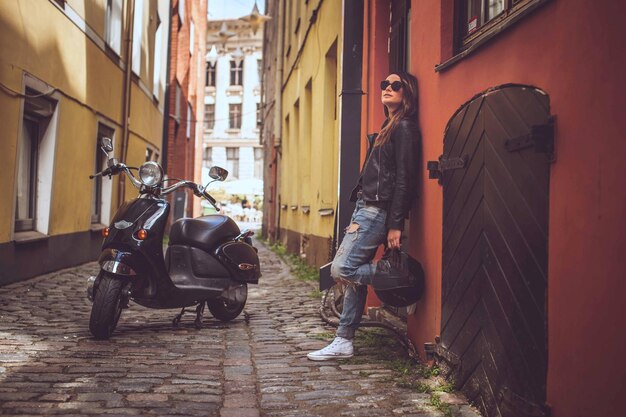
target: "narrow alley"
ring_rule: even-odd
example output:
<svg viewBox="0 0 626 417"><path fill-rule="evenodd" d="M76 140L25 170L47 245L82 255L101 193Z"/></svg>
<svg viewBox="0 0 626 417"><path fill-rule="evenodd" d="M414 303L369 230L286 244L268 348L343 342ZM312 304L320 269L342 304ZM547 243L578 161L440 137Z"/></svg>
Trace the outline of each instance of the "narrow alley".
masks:
<svg viewBox="0 0 626 417"><path fill-rule="evenodd" d="M90 304L86 296L86 277L97 272L97 264L91 263L0 288L0 415L30 415L125 415L164 416L168 415L240 417L253 416L477 416L468 405L459 404L459 397L443 392L434 395L425 382L401 385L398 364L408 363L406 355L385 331L362 332L356 344L357 354L349 361L311 362L306 359L306 352L323 347L331 337L332 328L323 324L318 313L319 298L315 296L315 284L296 280L285 262L257 241L264 273L259 286L252 286L245 313L231 323L221 323L206 314L204 328L198 331L193 325L194 315L184 316L179 328L172 328L171 320L177 312L173 310L149 310L131 303L130 309L124 311L113 337L108 341L94 341L88 330Z"/></svg>

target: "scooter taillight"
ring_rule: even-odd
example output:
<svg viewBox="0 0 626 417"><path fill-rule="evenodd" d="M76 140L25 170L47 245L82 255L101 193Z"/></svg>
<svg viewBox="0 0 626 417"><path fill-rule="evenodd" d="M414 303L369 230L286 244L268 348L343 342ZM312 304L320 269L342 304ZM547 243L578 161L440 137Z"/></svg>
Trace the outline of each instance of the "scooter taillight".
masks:
<svg viewBox="0 0 626 417"><path fill-rule="evenodd" d="M102 229L102 236L105 238L109 236L110 230L107 226L106 228Z"/></svg>
<svg viewBox="0 0 626 417"><path fill-rule="evenodd" d="M143 229L139 229L135 234L135 237L139 240L143 240L147 239L148 235L148 234L147 230Z"/></svg>

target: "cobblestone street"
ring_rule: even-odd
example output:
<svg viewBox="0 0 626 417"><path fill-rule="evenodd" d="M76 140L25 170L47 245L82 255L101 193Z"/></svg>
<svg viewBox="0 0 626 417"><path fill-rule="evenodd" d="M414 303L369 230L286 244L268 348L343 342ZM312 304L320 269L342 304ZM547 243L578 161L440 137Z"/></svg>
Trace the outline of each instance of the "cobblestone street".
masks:
<svg viewBox="0 0 626 417"><path fill-rule="evenodd" d="M92 263L0 288L0 415L52 415L233 416L443 416L445 410L433 403L432 395L394 384L394 371L372 357L371 348L357 346L355 361L310 362L306 358L306 352L325 346L333 329L323 324L318 313L319 299L313 296L315 286L295 279L280 258L257 242L263 273L260 286L251 286L245 314L227 325L219 322L206 313L204 329L198 330L193 326L194 314L186 315L177 329L171 323L176 310L149 310L131 303L130 309L124 311L117 329L110 341L95 341L88 332L88 323L91 305L86 297L86 277L97 273L97 265ZM458 404L457 397L443 393L441 398L452 403L445 415L476 416L467 405Z"/></svg>

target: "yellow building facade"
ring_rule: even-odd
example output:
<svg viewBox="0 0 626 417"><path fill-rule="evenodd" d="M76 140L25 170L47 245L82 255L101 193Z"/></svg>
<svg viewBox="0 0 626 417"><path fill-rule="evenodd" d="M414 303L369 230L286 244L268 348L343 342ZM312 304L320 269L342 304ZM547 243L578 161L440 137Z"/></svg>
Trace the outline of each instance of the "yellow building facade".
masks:
<svg viewBox="0 0 626 417"><path fill-rule="evenodd" d="M161 154L170 6L169 0L5 0L0 3L0 124L4 129L0 144L0 188L4 193L0 208L0 285L96 259L101 241L100 230L108 224L120 201L134 198L138 192L127 181L121 193L119 177L92 181L88 176L106 167L106 158L97 145L103 136L112 138L116 157L130 166L138 166L148 159L157 160Z"/></svg>
<svg viewBox="0 0 626 417"><path fill-rule="evenodd" d="M277 177L278 203L277 212L280 241L293 253L298 253L313 265L320 265L327 262L330 257L338 193L339 93L341 74L340 63L342 40L342 1L288 2L283 5L284 21L282 67L281 115L282 133L279 144Z"/></svg>

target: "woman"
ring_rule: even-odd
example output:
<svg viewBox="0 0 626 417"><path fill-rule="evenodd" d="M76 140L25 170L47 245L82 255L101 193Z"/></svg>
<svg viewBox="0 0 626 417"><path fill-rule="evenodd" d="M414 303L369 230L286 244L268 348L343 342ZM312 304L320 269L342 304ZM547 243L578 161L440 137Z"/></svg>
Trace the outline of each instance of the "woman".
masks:
<svg viewBox="0 0 626 417"><path fill-rule="evenodd" d="M346 284L342 314L334 341L325 348L308 354L308 359L317 361L353 357L352 340L362 317L367 295L367 287L374 272L373 259L379 245L385 243L390 248L399 248L402 230L416 193L417 162L420 134L417 121L418 101L417 79L406 72L391 73L381 84L381 98L386 118L379 135L368 135L369 145L368 154L357 185L352 193L351 200L357 202L349 227L332 263L331 274L335 280Z"/></svg>

